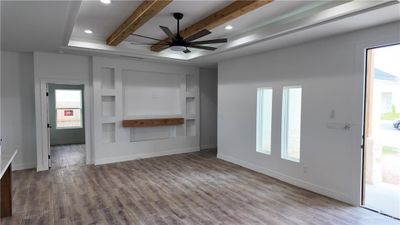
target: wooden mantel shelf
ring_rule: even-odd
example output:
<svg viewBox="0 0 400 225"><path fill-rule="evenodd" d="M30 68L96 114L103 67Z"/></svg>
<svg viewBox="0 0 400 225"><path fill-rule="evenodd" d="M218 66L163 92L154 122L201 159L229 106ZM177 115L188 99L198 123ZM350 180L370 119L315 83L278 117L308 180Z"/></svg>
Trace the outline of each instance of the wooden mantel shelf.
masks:
<svg viewBox="0 0 400 225"><path fill-rule="evenodd" d="M160 126L164 126L177 125L184 124L184 118L153 118L151 119L141 119L127 120L123 120L122 122L122 126L125 127L145 127Z"/></svg>

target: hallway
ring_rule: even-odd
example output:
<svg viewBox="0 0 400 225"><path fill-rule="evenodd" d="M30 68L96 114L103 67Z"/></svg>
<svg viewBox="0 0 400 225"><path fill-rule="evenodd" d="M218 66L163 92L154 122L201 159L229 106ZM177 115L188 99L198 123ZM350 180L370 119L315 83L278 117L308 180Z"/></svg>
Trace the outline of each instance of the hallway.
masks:
<svg viewBox="0 0 400 225"><path fill-rule="evenodd" d="M85 165L85 145L58 145L56 146L51 146L51 169L56 169L72 167Z"/></svg>

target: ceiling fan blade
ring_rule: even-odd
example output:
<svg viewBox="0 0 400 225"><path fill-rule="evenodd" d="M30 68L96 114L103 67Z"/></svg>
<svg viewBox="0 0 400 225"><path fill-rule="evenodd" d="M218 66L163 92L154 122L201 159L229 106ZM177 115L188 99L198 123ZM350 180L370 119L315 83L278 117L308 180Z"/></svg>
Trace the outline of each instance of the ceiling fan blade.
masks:
<svg viewBox="0 0 400 225"><path fill-rule="evenodd" d="M130 35L135 36L149 39L159 41L163 41L163 40L150 37L142 35L136 34L132 34Z"/></svg>
<svg viewBox="0 0 400 225"><path fill-rule="evenodd" d="M205 29L202 30L186 38L185 41L188 42L198 39L209 34L211 34L211 32L209 30Z"/></svg>
<svg viewBox="0 0 400 225"><path fill-rule="evenodd" d="M195 45L191 45L188 47L193 48L201 49L213 51L217 49L218 48L207 46L203 46Z"/></svg>
<svg viewBox="0 0 400 225"><path fill-rule="evenodd" d="M188 49L187 49L182 52L186 53L188 53L192 52Z"/></svg>
<svg viewBox="0 0 400 225"><path fill-rule="evenodd" d="M176 39L174 35L171 30L167 27L163 26L159 26L167 36L173 40L177 40Z"/></svg>
<svg viewBox="0 0 400 225"><path fill-rule="evenodd" d="M221 39L219 39L207 40L201 41L191 42L191 44L197 44L195 45L202 44L210 44L223 43L227 43L228 40L225 38Z"/></svg>
<svg viewBox="0 0 400 225"><path fill-rule="evenodd" d="M132 42L128 42L132 45L142 45L151 46L155 44L153 43L144 43ZM160 46L165 45L170 45L167 43L161 43L156 45L162 45Z"/></svg>

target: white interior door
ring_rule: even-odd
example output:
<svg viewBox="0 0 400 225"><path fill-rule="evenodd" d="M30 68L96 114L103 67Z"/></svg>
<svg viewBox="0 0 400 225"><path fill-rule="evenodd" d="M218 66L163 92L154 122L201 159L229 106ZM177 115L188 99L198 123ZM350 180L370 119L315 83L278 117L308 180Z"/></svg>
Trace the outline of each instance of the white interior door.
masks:
<svg viewBox="0 0 400 225"><path fill-rule="evenodd" d="M48 151L48 167L51 168L51 152L50 139L51 131L50 133L51 128L50 117L49 100L49 91L48 84L46 84L46 104L47 122L47 141L46 143Z"/></svg>

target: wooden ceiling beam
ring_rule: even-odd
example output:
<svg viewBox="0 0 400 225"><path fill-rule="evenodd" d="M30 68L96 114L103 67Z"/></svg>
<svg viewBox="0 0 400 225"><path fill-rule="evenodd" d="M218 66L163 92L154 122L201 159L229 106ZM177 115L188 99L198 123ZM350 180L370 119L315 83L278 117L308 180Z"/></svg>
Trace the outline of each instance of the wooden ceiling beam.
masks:
<svg viewBox="0 0 400 225"><path fill-rule="evenodd" d="M271 0L237 0L220 10L204 18L190 26L181 31L180 35L184 38L188 37L204 29L210 30L221 25L226 23L247 13L263 6L273 1ZM168 37L161 42L161 41L151 46L151 50L157 52L161 51L167 47L161 44L171 40Z"/></svg>
<svg viewBox="0 0 400 225"><path fill-rule="evenodd" d="M169 4L173 1L171 0L144 0L136 9L106 40L107 45L116 46L127 38L131 34L156 15Z"/></svg>

